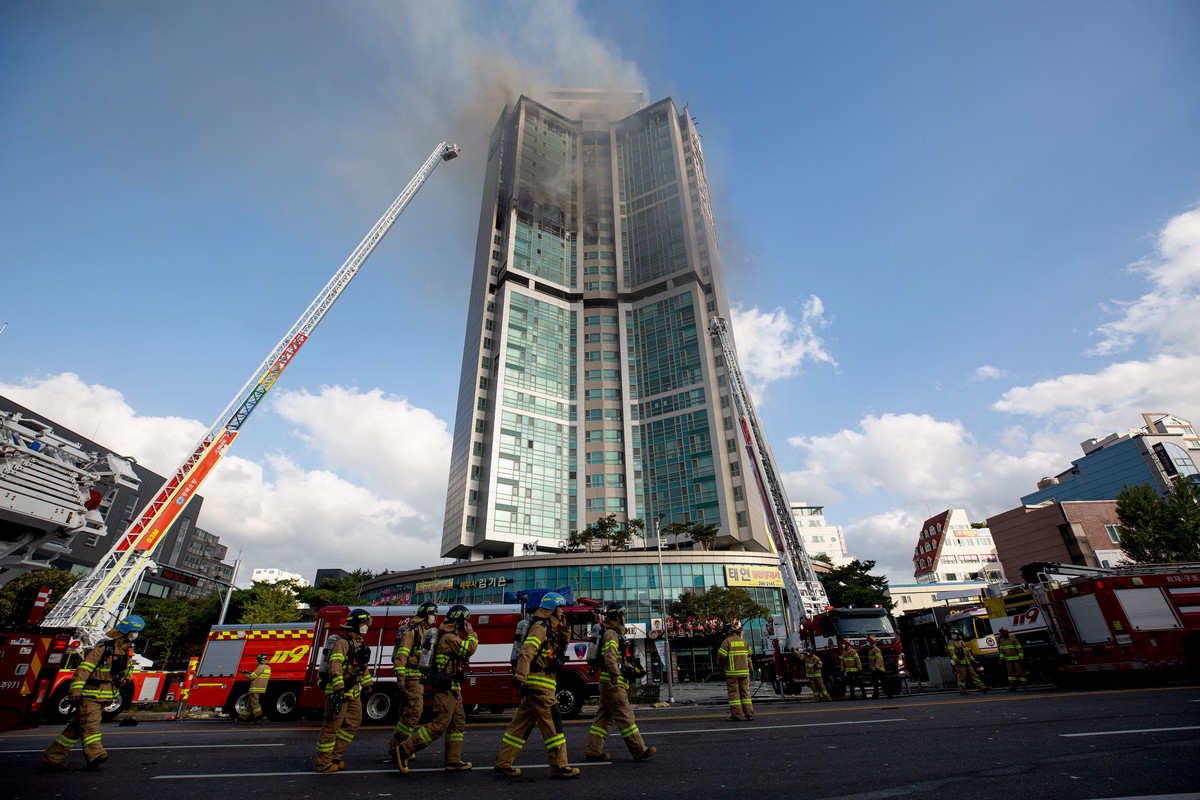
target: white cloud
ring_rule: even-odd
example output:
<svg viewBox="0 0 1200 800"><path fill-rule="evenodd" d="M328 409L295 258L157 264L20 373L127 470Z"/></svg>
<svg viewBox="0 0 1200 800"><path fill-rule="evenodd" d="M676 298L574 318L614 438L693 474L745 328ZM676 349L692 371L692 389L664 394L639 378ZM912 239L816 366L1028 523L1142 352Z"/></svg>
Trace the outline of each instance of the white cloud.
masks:
<svg viewBox="0 0 1200 800"><path fill-rule="evenodd" d="M767 384L799 374L805 361L837 365L817 331L829 326L822 301L815 295L805 300L800 320L795 322L784 308L780 308L767 312L755 307L747 309L737 304L731 308L731 326L735 338L739 363L750 390L756 400L762 396Z"/></svg>
<svg viewBox="0 0 1200 800"><path fill-rule="evenodd" d="M990 365L982 365L976 369L973 375L973 380L977 381L990 380L1001 378L1007 376L1008 372Z"/></svg>
<svg viewBox="0 0 1200 800"><path fill-rule="evenodd" d="M820 437L794 437L788 442L803 453L803 467L784 476L792 495L829 506L830 518L835 522L839 508L874 509L842 522L851 555L878 561L878 569L897 582L912 581L911 550L922 520L948 508L964 508L974 522L1016 506L1022 496L1035 490L1038 478L1059 473L1081 456L1080 441L1141 426L1141 412L1164 411L1195 419L1200 391L1200 211L1189 211L1170 220L1159 235L1157 253L1132 267L1149 279L1148 291L1135 301L1119 305L1121 316L1097 329L1103 340L1092 353L1110 356L1139 344L1154 351L1146 359L1108 362L1094 371L1065 374L1006 390L991 410L1033 419L1039 427L1008 425L1000 430L994 443L980 444L963 424L920 414L884 414L863 418L856 427ZM987 365L976 370L976 379L1003 377L1002 371Z"/></svg>
<svg viewBox="0 0 1200 800"><path fill-rule="evenodd" d="M231 454L223 459L200 490L205 502L198 524L218 536L230 550L230 561L241 551L240 583L246 583L253 567L277 567L310 578L321 567L404 569L438 562L450 444L446 423L427 411L376 390L362 393L340 387L324 387L319 394L284 392L268 407L298 427L295 435L320 459L320 469L305 469L289 454L273 453L261 463ZM115 389L85 383L79 376L67 373L0 386L1 394L116 451L135 456L141 464L162 475L172 474L208 428L195 420L140 416Z"/></svg>

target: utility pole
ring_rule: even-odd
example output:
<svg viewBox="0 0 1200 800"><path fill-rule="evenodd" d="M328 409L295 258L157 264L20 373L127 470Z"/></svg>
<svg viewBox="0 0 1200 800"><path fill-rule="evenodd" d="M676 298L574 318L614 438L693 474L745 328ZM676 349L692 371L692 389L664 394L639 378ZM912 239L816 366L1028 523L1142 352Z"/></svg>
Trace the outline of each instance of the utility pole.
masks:
<svg viewBox="0 0 1200 800"><path fill-rule="evenodd" d="M662 555L661 521L666 515L661 512L655 519L656 548L658 559L659 585L663 629L664 655L664 668L668 691L668 703L674 703L671 661L671 650L667 628L667 608Z"/></svg>

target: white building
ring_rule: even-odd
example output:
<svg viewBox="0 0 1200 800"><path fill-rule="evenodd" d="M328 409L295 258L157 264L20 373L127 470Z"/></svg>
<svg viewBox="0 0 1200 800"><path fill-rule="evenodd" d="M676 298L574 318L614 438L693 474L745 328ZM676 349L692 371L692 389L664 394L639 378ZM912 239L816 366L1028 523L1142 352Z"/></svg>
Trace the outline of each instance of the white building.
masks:
<svg viewBox="0 0 1200 800"><path fill-rule="evenodd" d="M811 559L827 560L835 567L845 566L853 560L848 554L841 526L829 525L825 518L822 506L812 506L802 502L791 502L790 507L805 548Z"/></svg>
<svg viewBox="0 0 1200 800"><path fill-rule="evenodd" d="M914 551L913 561L915 582L922 584L967 581L999 582L1004 580L1004 575L990 530L985 526L976 527L969 520L964 509L949 509L923 522Z"/></svg>
<svg viewBox="0 0 1200 800"><path fill-rule="evenodd" d="M980 598L989 584L985 581L958 581L952 582L900 584L890 583L884 593L896 604L891 613L897 618L909 610L925 609L948 604L971 602Z"/></svg>
<svg viewBox="0 0 1200 800"><path fill-rule="evenodd" d="M309 582L302 578L299 574L288 572L275 568L257 568L253 570L252 577L252 582L275 583L287 580L291 580L295 581L297 587L304 587L309 586Z"/></svg>

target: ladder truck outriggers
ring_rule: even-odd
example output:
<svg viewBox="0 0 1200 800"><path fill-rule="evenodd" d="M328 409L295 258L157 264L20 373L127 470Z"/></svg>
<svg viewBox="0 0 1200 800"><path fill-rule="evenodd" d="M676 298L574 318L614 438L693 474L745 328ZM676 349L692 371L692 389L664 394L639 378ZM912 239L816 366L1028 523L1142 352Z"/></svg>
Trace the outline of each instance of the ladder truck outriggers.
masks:
<svg viewBox="0 0 1200 800"><path fill-rule="evenodd" d="M830 691L837 697L845 691L837 655L841 640L848 641L856 648L864 648L862 661L866 668L865 648L868 636L873 636L884 654L886 677L882 689L890 696L898 692L904 661L900 640L888 612L881 607L831 609L827 596L803 544L771 450L767 442L741 371L727 321L719 316L710 319L709 334L719 341L749 465L759 490L768 527L779 556L785 603L784 614L773 616L769 641L772 651L762 665L780 695L796 694L807 681L803 664L803 653L816 652L824 664Z"/></svg>
<svg viewBox="0 0 1200 800"><path fill-rule="evenodd" d="M268 392L404 209L440 163L459 156L459 147L443 142L438 145L399 195L240 390L180 466L148 502L98 565L66 593L41 624L46 627L71 631L84 649L94 645L112 628L144 571L154 565L153 557L160 540L237 437L248 418Z"/></svg>

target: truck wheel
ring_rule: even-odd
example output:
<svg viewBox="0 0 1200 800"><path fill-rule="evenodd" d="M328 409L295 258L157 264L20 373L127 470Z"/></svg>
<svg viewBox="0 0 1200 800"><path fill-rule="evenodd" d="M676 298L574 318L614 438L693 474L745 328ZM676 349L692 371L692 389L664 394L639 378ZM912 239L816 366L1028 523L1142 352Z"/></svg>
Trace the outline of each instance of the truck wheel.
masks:
<svg viewBox="0 0 1200 800"><path fill-rule="evenodd" d="M244 687L235 687L231 693L230 698L222 710L231 720L236 721L240 715L248 709L248 693Z"/></svg>
<svg viewBox="0 0 1200 800"><path fill-rule="evenodd" d="M102 721L110 721L114 719L118 716L132 704L133 688L132 684L128 684L120 689L120 694L106 705L102 707Z"/></svg>
<svg viewBox="0 0 1200 800"><path fill-rule="evenodd" d="M586 698L586 687L578 677L565 678L560 672L560 681L557 687L556 697L560 714L565 718L573 718L578 716Z"/></svg>
<svg viewBox="0 0 1200 800"><path fill-rule="evenodd" d="M69 683L63 683L51 696L46 705L43 717L45 722L56 723L65 723L69 717Z"/></svg>
<svg viewBox="0 0 1200 800"><path fill-rule="evenodd" d="M398 705L395 698L385 689L380 688L367 695L363 704L363 715L365 723L381 725L392 723L397 714Z"/></svg>
<svg viewBox="0 0 1200 800"><path fill-rule="evenodd" d="M298 688L288 685L269 695L264 705L264 710L268 718L274 721L291 721L296 719L300 716L299 693Z"/></svg>

